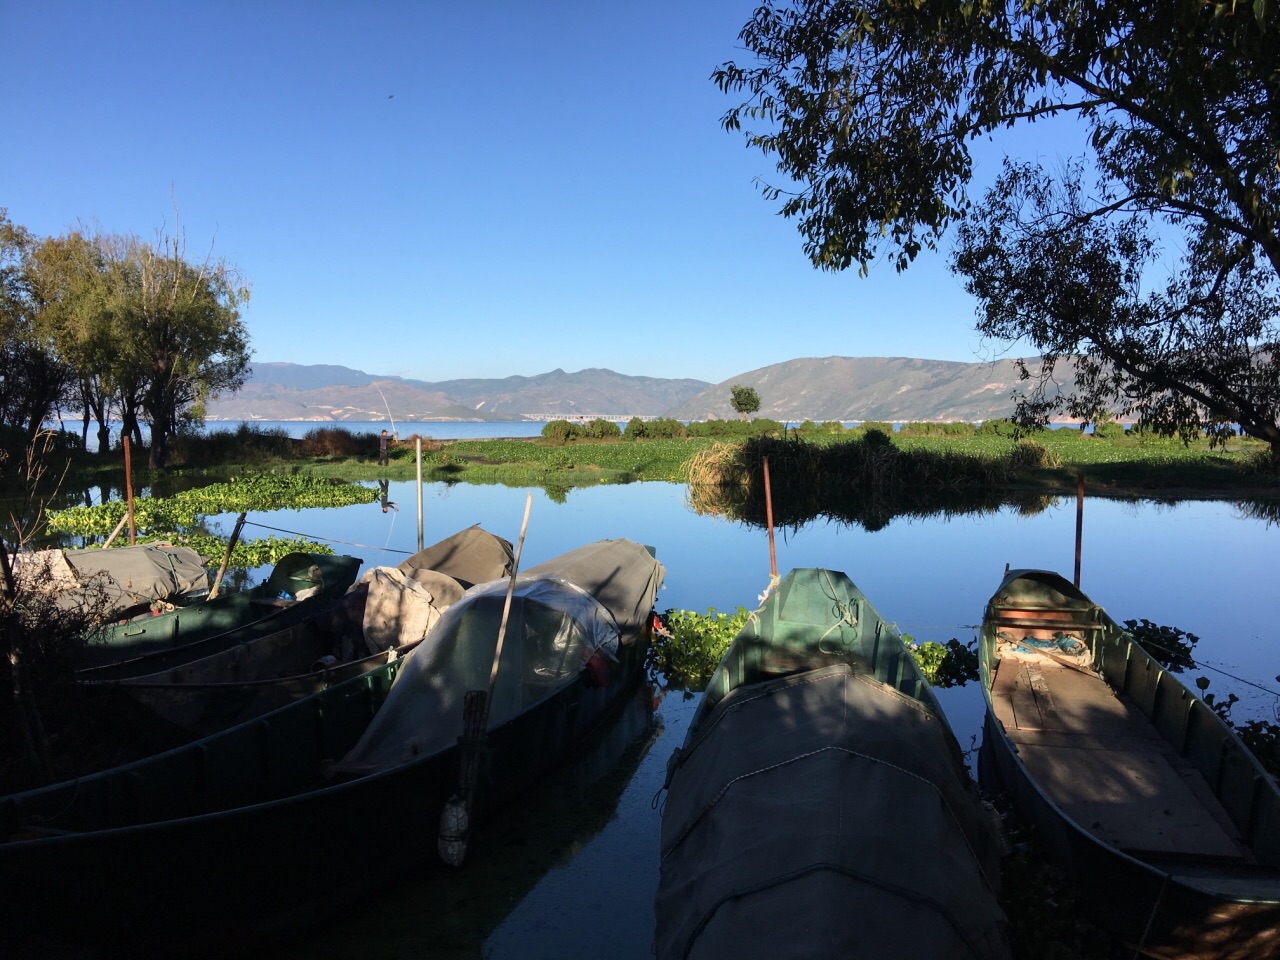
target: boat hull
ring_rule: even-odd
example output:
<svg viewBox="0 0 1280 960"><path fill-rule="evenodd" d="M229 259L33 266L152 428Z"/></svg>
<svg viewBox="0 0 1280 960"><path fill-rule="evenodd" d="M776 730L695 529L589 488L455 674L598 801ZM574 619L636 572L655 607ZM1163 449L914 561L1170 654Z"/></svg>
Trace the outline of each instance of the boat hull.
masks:
<svg viewBox="0 0 1280 960"><path fill-rule="evenodd" d="M1280 793L1228 727L1093 603L1061 577L1041 571L1018 571L1010 575L987 608L980 647L980 669L987 709L978 772L985 788L1006 791L1048 856L1076 879L1083 909L1098 923L1149 957L1234 960L1280 957ZM1011 720L1007 700L1026 695L999 672L1024 668L999 649L1025 628L1041 642L1072 632L1088 644L1087 660L1101 677L1084 677L1080 669L1048 659ZM1085 684L1098 684L1097 707L1062 695L1065 689L1088 689ZM1037 625L1064 616L1076 625L1046 628ZM1070 667L1070 688L1052 678ZM1037 578L1019 593L1018 574ZM1187 812L1181 803L1186 797L1197 801Z"/></svg>
<svg viewBox="0 0 1280 960"><path fill-rule="evenodd" d="M56 934L74 944L151 956L194 945L211 952L323 918L421 865L436 863L440 810L459 782L457 747L383 772L319 787L321 765L340 756L364 724L316 737L339 714L371 718L399 664L394 662L316 696L245 725L214 748L205 740L165 755L165 767L135 765L134 777L117 778L110 790L134 793L117 801L136 805L148 776L168 783L168 810L137 808L136 817L186 815L106 829L45 836L0 844L0 924L11 936ZM647 643L627 646L603 686L591 686L586 675L489 734L486 774L477 785L476 812L480 818L519 795L588 737L640 683ZM255 746L262 751L261 779L249 783L237 756ZM21 797L0 801L0 823L20 816ZM203 801L227 807L191 815ZM209 797L207 787L221 784L221 800ZM289 795L300 780L316 788ZM57 808L58 796L45 797L43 807ZM230 779L218 766L235 769Z"/></svg>

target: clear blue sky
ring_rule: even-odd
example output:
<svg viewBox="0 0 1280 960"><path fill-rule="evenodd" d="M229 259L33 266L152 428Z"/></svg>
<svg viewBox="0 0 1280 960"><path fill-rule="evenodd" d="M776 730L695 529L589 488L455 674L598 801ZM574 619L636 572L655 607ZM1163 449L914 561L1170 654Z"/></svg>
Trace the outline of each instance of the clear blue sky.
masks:
<svg viewBox="0 0 1280 960"><path fill-rule="evenodd" d="M433 381L607 367L626 374L719 380L804 355L909 356L974 362L1003 354L973 333L973 305L940 256L923 258L903 276L880 264L868 279L816 272L804 257L799 234L753 188L753 177L775 175L770 161L718 126L730 102L708 79L718 62L742 56L736 36L754 0L655 0L645 3L563 2L149 2L0 0L6 62L0 96L7 142L0 154L0 201L14 221L44 236L85 224L150 239L179 219L192 259L210 250L237 266L253 286L244 316L257 360L333 364Z"/></svg>

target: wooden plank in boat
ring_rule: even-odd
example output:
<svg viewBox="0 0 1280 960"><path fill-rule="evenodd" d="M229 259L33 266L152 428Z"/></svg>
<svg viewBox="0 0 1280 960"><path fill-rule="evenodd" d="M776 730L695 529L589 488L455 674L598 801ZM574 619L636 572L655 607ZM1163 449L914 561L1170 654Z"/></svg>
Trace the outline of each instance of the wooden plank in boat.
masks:
<svg viewBox="0 0 1280 960"><path fill-rule="evenodd" d="M1132 737L1119 738L1117 750L1091 744L1087 746L1036 746L1035 734L1013 733L1022 761L1033 779L1078 824L1108 844L1141 857L1143 853L1236 860L1248 857L1241 844L1224 830L1216 817L1153 741Z"/></svg>
<svg viewBox="0 0 1280 960"><path fill-rule="evenodd" d="M1239 860L1249 857L1226 816L1190 764L1178 756L1141 712L1097 677L1049 661L1029 662L1010 658L1002 660L993 685L1013 707L1011 718L998 715L1033 780L1076 822L1104 842L1138 856L1145 854ZM1033 714L1028 698L1039 710Z"/></svg>

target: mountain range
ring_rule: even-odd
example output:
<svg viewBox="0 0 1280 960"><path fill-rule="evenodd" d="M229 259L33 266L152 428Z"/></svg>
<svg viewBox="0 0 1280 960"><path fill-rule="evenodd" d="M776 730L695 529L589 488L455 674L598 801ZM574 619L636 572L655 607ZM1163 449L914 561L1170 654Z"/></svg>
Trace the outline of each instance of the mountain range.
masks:
<svg viewBox="0 0 1280 960"><path fill-rule="evenodd" d="M1010 398L1019 382L1017 365L1011 360L975 363L901 358L828 357L795 359L749 371L717 384L699 380L631 376L600 368L493 379L462 379L432 382L371 374L338 365L305 365L277 362L254 363L249 381L238 391L210 401L206 412L210 420L407 421L460 420L495 421L668 416L685 421L736 417L730 402L730 388L736 384L756 389L762 403L757 415L785 421L866 420L981 420L1010 415L1014 406Z"/></svg>

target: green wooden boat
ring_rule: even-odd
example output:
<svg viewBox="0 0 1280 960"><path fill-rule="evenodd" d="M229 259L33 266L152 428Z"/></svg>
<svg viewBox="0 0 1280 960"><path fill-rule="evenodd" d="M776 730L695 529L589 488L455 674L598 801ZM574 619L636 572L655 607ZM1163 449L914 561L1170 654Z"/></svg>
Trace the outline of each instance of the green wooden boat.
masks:
<svg viewBox="0 0 1280 960"><path fill-rule="evenodd" d="M283 629L310 616L342 597L355 581L362 563L361 558L294 552L279 560L267 580L251 589L114 622L101 629L87 645L78 678L85 680L112 680L152 673L224 650L244 642Z"/></svg>
<svg viewBox="0 0 1280 960"><path fill-rule="evenodd" d="M409 557L396 567L373 567L336 604L320 608L297 623L264 636L253 637L228 649L164 670L108 683L172 724L196 736L206 736L332 686L404 655L421 641L432 624L473 585L509 575L513 562L512 544L476 525L465 529Z"/></svg>
<svg viewBox="0 0 1280 960"><path fill-rule="evenodd" d="M899 636L843 573L806 567L789 573L735 639L712 677L683 745L670 760L661 833L661 876L656 898L656 954L659 960L775 956L816 957L1005 958L1004 917L998 903L1000 834L968 776L958 744L929 686Z"/></svg>
<svg viewBox="0 0 1280 960"><path fill-rule="evenodd" d="M0 937L52 937L114 956L186 954L193 943L204 952L223 956L232 946L325 919L407 872L436 860L441 809L458 784L463 693L485 687L506 597L506 580L480 585L452 607L411 654L310 697L181 748L80 780L0 798ZM648 549L627 540L592 543L528 570L517 579L495 691L475 809L478 817L527 791L537 778L569 756L628 698L644 675L653 603L664 570Z"/></svg>
<svg viewBox="0 0 1280 960"><path fill-rule="evenodd" d="M1051 856L1076 878L1084 904L1097 920L1148 956L1173 958L1255 958L1280 956L1280 789L1226 724L1070 581L1049 571L1019 570L1009 572L985 608L979 663L988 708L979 768L984 783L1007 790Z"/></svg>

